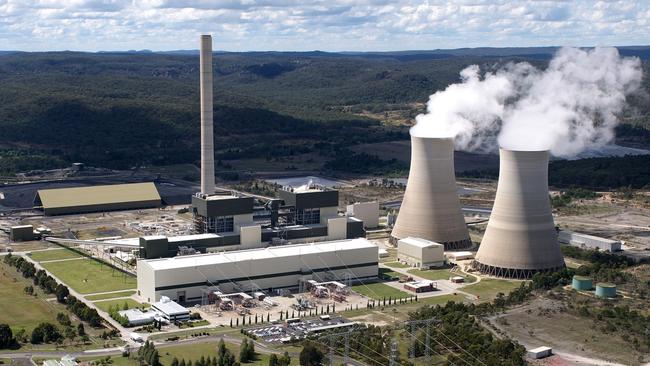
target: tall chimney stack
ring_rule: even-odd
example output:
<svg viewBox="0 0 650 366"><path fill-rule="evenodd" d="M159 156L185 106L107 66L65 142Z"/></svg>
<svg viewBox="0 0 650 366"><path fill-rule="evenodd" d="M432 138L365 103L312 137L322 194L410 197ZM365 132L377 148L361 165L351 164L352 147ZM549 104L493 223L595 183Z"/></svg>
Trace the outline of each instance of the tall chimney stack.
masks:
<svg viewBox="0 0 650 366"><path fill-rule="evenodd" d="M213 121L213 100L212 45L212 39L211 35L201 35L200 40L200 89L201 111L201 194L210 194L214 193L215 187L214 160Z"/></svg>

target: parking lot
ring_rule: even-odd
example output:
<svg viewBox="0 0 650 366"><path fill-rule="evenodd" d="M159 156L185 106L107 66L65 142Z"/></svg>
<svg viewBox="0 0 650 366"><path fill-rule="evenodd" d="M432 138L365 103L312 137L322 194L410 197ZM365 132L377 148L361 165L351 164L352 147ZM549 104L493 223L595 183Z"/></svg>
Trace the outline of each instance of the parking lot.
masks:
<svg viewBox="0 0 650 366"><path fill-rule="evenodd" d="M312 333L318 332L320 330L325 330L321 327L330 327L334 328L338 327L345 328L343 324L347 324L351 325L356 324L342 317L334 316L329 316L318 317L318 318L295 320L290 319L274 325L270 325L246 329L246 332L257 337L258 339L267 343L284 343L294 339L301 339Z"/></svg>

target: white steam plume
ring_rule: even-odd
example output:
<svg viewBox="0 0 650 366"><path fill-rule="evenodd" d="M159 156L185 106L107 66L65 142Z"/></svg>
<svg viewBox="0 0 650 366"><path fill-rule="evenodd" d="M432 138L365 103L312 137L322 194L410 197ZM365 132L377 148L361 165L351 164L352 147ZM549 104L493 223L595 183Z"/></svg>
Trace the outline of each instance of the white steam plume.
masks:
<svg viewBox="0 0 650 366"><path fill-rule="evenodd" d="M488 73L481 79L477 65L470 66L461 72L462 81L432 95L428 101L427 113L416 117L417 124L411 129L411 134L422 137L455 137L457 149L471 151L494 151L497 147L495 137L501 147L516 150L550 150L553 155L564 157L574 156L587 148L606 144L613 139L618 114L625 105L625 97L639 88L642 76L641 64L639 58L621 58L615 48L596 48L588 51L574 48L563 48L558 51L545 70L539 70L527 63L511 63L493 73Z"/></svg>

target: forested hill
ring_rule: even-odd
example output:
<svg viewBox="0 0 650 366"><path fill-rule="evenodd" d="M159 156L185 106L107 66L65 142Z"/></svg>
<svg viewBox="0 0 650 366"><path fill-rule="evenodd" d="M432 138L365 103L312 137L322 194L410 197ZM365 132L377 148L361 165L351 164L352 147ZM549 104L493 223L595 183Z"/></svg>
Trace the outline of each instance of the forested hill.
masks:
<svg viewBox="0 0 650 366"><path fill-rule="evenodd" d="M38 53L0 52L0 174L10 174L18 170L57 167L76 161L111 168L126 168L140 164L166 164L197 161L199 132L198 58L195 54L175 53L82 53L72 52ZM295 53L215 53L215 134L218 158L225 159L310 153L326 156L340 156L340 152L355 144L408 138L406 125L421 111L429 95L458 80L458 72L467 65L476 63L488 67L514 60L525 60L543 67L547 61L538 54L527 52L514 56L510 50L499 56L492 48L486 54L418 52L361 54ZM648 103L638 103L645 114ZM644 124L644 120L630 119L631 123Z"/></svg>

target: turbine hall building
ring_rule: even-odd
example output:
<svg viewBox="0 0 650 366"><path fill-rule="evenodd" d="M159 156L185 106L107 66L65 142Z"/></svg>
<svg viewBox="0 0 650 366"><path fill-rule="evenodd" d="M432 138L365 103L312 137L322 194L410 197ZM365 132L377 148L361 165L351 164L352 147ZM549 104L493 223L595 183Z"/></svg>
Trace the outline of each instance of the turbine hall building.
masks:
<svg viewBox="0 0 650 366"><path fill-rule="evenodd" d="M210 288L217 288L223 293L265 291L275 292L279 290L299 288L300 283L312 280L320 282L327 281L337 281L351 283L377 278L378 272L378 247L366 239L358 238L309 244L288 245L265 248L183 256L138 261L137 270L138 295L145 301L150 303L157 301L164 296L181 303L200 301L204 292Z"/></svg>

